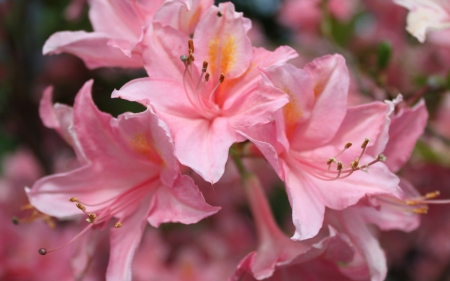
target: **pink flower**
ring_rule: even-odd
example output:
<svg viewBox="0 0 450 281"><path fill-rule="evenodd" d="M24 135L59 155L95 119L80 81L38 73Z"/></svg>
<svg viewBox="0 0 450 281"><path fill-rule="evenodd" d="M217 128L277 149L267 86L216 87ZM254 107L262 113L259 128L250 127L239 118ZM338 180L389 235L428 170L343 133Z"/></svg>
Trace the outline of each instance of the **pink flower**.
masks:
<svg viewBox="0 0 450 281"><path fill-rule="evenodd" d="M58 32L52 35L46 42L43 48L43 54L58 54L64 52L70 53L76 55L82 59L89 68L95 68L107 66L130 67L142 67L142 61L140 57L139 50L135 50L137 44L140 40L142 29L148 23L163 1L161 0L130 1L124 0L111 1L105 0L90 0L90 5L89 16L94 32L77 31L73 32L67 31Z"/></svg>
<svg viewBox="0 0 450 281"><path fill-rule="evenodd" d="M355 204L362 198L369 194L387 194L397 197L402 197L402 191L398 186L399 180L382 162L385 158L381 153L388 139L387 131L389 124L388 116L390 108L387 104L378 102L347 108L347 95L349 84L348 72L343 58L337 54L316 59L302 70L289 65L264 69L267 86L289 94L290 101L282 110L278 111L274 122L264 125L243 128L241 132L253 142L261 151L286 183L287 191L293 211L293 220L296 230L293 239L300 240L315 236L322 226L325 207L341 210ZM352 142L361 147L351 148Z"/></svg>
<svg viewBox="0 0 450 281"><path fill-rule="evenodd" d="M386 258L376 238L368 225L373 224L378 226L382 230L399 230L410 232L414 230L419 226L420 220L418 214L424 214L429 209L426 205L428 199L435 197L438 193L429 193L422 197L406 179L401 179L399 184L405 196L401 198L388 195L381 195L369 196L353 206L341 211L329 210L325 221L337 229L339 233L344 233L349 237L356 249L356 255L353 261L342 268L342 272L355 279L385 280L387 272ZM384 151L389 156L385 163L391 171L396 172L405 164L409 157L419 136L423 133L428 116L424 102L422 101L412 108L401 108L402 97L400 95L394 102L387 102L391 108L390 118L391 122L389 129L389 141ZM400 108L398 112L394 114L394 108L397 104Z"/></svg>
<svg viewBox="0 0 450 281"><path fill-rule="evenodd" d="M283 234L276 224L271 212L259 181L255 176L248 176L243 179L246 192L250 202L250 206L255 221L258 238L258 244L257 251L251 253L242 260L233 276L228 280L260 280L274 276L273 280L292 280L290 279L285 279L289 276L298 278L310 275L315 276L300 266L304 263L314 261L321 263L323 271L338 271L337 262L346 263L350 262L353 256L353 250L351 245L347 241L347 237L338 235L330 228L329 236L316 243L293 241ZM308 280L319 280L319 278L313 278L309 276Z"/></svg>
<svg viewBox="0 0 450 281"><path fill-rule="evenodd" d="M287 102L284 93L275 92L262 85L258 87L260 76L258 68L282 63L297 55L291 48L281 47L272 52L252 47L249 39L246 35L251 26L250 21L235 11L232 3L222 3L217 7L212 5L195 30L193 40L184 34L170 27L164 27L159 24L151 25L144 38L144 56L146 71L151 78L135 79L113 93L113 97L117 97L152 105L160 118L167 123L175 141L175 154L182 164L190 167L207 181L214 183L222 176L230 147L234 142L244 141L243 137L235 132L235 127L269 121L274 111L278 109Z"/></svg>
<svg viewBox="0 0 450 281"><path fill-rule="evenodd" d="M424 42L427 34L430 32L450 28L450 3L445 0L394 0L395 3L406 8L410 11L407 18L407 31L417 38L420 42Z"/></svg>
<svg viewBox="0 0 450 281"><path fill-rule="evenodd" d="M111 1L105 0L90 0L90 7L89 16L95 32L77 31L73 32L65 31L55 33L48 39L43 48L43 54L58 54L64 52L70 53L80 57L89 68L108 67L129 67L134 68L143 66L141 55L141 48L139 44L142 39L144 28L153 20L162 24L172 26L189 35L203 16L205 12L212 4L212 0L183 0L171 1L153 0L136 1L122 0Z"/></svg>
<svg viewBox="0 0 450 281"><path fill-rule="evenodd" d="M179 174L177 161L173 153L173 145L165 124L159 120L150 108L143 112L135 114L131 113L122 114L116 119L97 110L91 98L92 81L88 81L77 95L73 111L73 128L86 161L81 167L70 172L52 175L39 180L27 191L31 203L42 212L60 218L65 218L84 213L89 224L80 234L95 226L105 226L111 219L115 219L115 228L111 229L111 252L107 275L107 280L131 280L131 264L134 252L139 243L146 221L156 227L165 222L179 222L187 224L194 223L216 212L220 209L206 204L201 194L191 178ZM39 253L51 252L41 249ZM53 114L48 111L47 116Z"/></svg>

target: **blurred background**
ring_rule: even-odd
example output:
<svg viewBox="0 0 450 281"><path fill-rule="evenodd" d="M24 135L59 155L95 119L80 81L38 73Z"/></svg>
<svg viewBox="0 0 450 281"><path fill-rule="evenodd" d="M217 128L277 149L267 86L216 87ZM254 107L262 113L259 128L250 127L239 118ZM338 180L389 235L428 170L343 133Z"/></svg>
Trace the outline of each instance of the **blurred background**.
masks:
<svg viewBox="0 0 450 281"><path fill-rule="evenodd" d="M425 99L431 118L425 133L419 141L410 162L400 173L415 185L421 193L440 190L443 198L450 198L450 41L430 38L423 45L405 31L407 10L386 0L235 0L236 9L252 19L253 27L249 34L254 44L272 50L281 45L288 45L296 49L300 56L291 63L301 67L314 58L336 52L345 56L352 80L348 102L354 105L375 100L394 99L400 92L408 105L413 105L421 98ZM73 150L53 131L43 126L38 113L39 103L43 90L51 84L54 88L54 102L72 105L77 92L87 80L94 79L93 97L100 110L116 115L128 111L138 112L144 109L140 104L110 98L111 92L132 79L146 76L145 70L110 69L104 68L89 70L79 58L69 54L42 56L42 47L49 36L58 31L69 30L81 30L92 31L88 16L87 0L0 0L0 163L0 210L9 228L12 217L17 216L34 219L37 215L25 214L27 202L23 187L30 185L41 176L51 173L70 170L73 165ZM389 273L387 280L450 280L450 206L430 206L429 214L423 216L421 228L408 234L395 231L379 233L382 245L388 257ZM36 246L30 242L33 257L28 258L25 247L19 255L12 241L23 241L36 239L15 227L1 232L0 261L0 280L34 280L24 273L32 270L21 264L25 261L39 269L43 264L34 264ZM273 187L268 188L275 217L282 226L288 220L291 211L282 185L275 180L267 180ZM195 238L201 226L163 226L163 231L169 234L174 227L190 229L192 237L181 241L167 234L162 244L181 245ZM92 280L102 280L108 255L98 257L90 269ZM243 228L251 217L244 203L238 203L236 209L244 217ZM57 229L60 238L71 235ZM217 226L212 217L204 223ZM239 251L246 252L250 247L244 246ZM177 259L169 255L168 260Z"/></svg>

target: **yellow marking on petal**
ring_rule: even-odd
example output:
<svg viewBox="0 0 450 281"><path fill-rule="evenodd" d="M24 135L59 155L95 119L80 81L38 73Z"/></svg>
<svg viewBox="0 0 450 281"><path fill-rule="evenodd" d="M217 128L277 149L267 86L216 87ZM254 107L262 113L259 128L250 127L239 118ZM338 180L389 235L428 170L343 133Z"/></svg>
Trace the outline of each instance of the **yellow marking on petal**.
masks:
<svg viewBox="0 0 450 281"><path fill-rule="evenodd" d="M188 31L194 30L196 26L200 19L201 13L203 9L202 5L199 5L192 16L189 22L188 27Z"/></svg>
<svg viewBox="0 0 450 281"><path fill-rule="evenodd" d="M145 134L139 133L138 133L130 140L131 144L133 151L134 151L144 156L149 160L154 163L158 165L164 164L159 152L154 143L152 144L150 143Z"/></svg>
<svg viewBox="0 0 450 281"><path fill-rule="evenodd" d="M313 89L315 98L319 98L318 97L323 91L325 87L326 83L326 81L322 80L317 81L313 86Z"/></svg>
<svg viewBox="0 0 450 281"><path fill-rule="evenodd" d="M288 138L291 136L295 129L298 121L303 115L303 111L298 102L298 101L295 96L291 93L289 89L285 88L281 89L289 96L289 101L283 108L283 113L284 117L286 134Z"/></svg>
<svg viewBox="0 0 450 281"><path fill-rule="evenodd" d="M227 34L221 37L225 39L221 40L218 35L212 40L210 41L208 51L209 60L211 73L212 73L214 78L217 73L224 73L226 77L228 72L232 69L236 62L236 58L237 46L235 37L231 35Z"/></svg>

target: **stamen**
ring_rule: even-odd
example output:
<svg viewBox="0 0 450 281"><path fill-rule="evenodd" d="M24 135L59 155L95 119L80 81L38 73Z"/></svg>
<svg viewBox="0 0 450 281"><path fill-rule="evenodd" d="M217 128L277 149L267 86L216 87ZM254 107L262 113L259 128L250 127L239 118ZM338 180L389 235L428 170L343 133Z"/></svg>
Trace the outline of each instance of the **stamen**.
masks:
<svg viewBox="0 0 450 281"><path fill-rule="evenodd" d="M205 75L205 82L208 82L210 77L210 73L208 71Z"/></svg>
<svg viewBox="0 0 450 281"><path fill-rule="evenodd" d="M225 75L222 73L220 74L219 83L223 83L225 78Z"/></svg>
<svg viewBox="0 0 450 281"><path fill-rule="evenodd" d="M353 170L358 169L359 165L359 158L357 158L353 161L352 161L350 165Z"/></svg>
<svg viewBox="0 0 450 281"><path fill-rule="evenodd" d="M79 203L77 203L76 206L78 208L84 212L86 209L87 208L83 205Z"/></svg>
<svg viewBox="0 0 450 281"><path fill-rule="evenodd" d="M20 221L17 217L13 217L12 219L12 223L15 225L18 225Z"/></svg>
<svg viewBox="0 0 450 281"><path fill-rule="evenodd" d="M186 63L188 60L188 56L184 55L182 55L181 54L180 59L183 63Z"/></svg>
<svg viewBox="0 0 450 281"><path fill-rule="evenodd" d="M377 156L377 160L382 161L380 162L384 162L388 159L387 158L384 154L380 154Z"/></svg>
<svg viewBox="0 0 450 281"><path fill-rule="evenodd" d="M362 143L361 148L365 149L368 144L370 140L369 138L365 138L364 142Z"/></svg>
<svg viewBox="0 0 450 281"><path fill-rule="evenodd" d="M190 52L194 53L194 44L192 39L191 38L188 42L188 48Z"/></svg>
<svg viewBox="0 0 450 281"><path fill-rule="evenodd" d="M82 230L82 231L69 241L61 246L51 250L47 250L46 248L40 248L38 251L39 254L41 255L45 255L52 252L56 251L65 247L73 242L80 237L89 229L93 226L93 224L89 224L87 227Z"/></svg>
<svg viewBox="0 0 450 281"><path fill-rule="evenodd" d="M118 228L122 227L122 223L120 221L114 224L116 225L113 225L117 228Z"/></svg>
<svg viewBox="0 0 450 281"><path fill-rule="evenodd" d="M420 207L422 208L417 208L413 209L413 212L417 214L427 214L428 210L428 207Z"/></svg>
<svg viewBox="0 0 450 281"><path fill-rule="evenodd" d="M205 73L207 71L208 63L207 61L204 61L202 67L202 72Z"/></svg>
<svg viewBox="0 0 450 281"><path fill-rule="evenodd" d="M71 202L79 202L78 199L79 198L73 197L72 197L68 200Z"/></svg>

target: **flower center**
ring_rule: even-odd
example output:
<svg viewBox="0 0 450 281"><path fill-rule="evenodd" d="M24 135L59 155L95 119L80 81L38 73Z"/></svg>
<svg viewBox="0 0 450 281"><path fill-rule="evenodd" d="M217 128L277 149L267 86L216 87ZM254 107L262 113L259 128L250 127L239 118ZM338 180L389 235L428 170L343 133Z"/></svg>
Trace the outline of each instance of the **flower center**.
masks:
<svg viewBox="0 0 450 281"><path fill-rule="evenodd" d="M183 85L186 97L192 106L199 114L208 119L211 119L220 114L220 107L215 102L215 92L224 81L225 75L221 73L215 85L207 85L208 82L212 80L210 72L207 72L209 63L206 61L203 62L200 75L198 75L199 71L194 71L194 45L193 40L188 40L188 55L183 55L179 57L186 67L183 74Z"/></svg>

